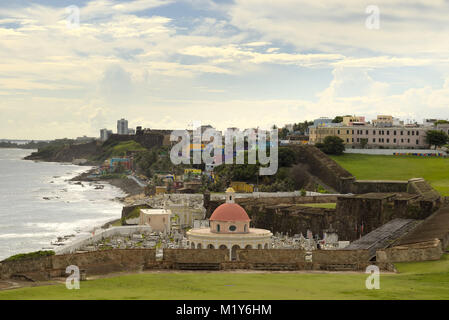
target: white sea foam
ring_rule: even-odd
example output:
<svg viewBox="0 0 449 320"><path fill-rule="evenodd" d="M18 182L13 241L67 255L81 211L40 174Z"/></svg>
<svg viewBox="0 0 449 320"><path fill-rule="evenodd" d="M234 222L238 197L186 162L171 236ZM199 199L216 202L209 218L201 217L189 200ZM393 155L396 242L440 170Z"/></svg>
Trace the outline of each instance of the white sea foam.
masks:
<svg viewBox="0 0 449 320"><path fill-rule="evenodd" d="M21 159L32 151L1 149L1 154L0 167L0 260L13 254L38 250L44 247L51 247L50 242L60 236L74 234L78 237L87 235L94 227L102 225L108 221L120 218L122 205L116 201L111 200L125 195L121 190L105 183L104 189L95 189L94 185L83 181L83 187L68 180L91 168L66 164L26 161Z"/></svg>

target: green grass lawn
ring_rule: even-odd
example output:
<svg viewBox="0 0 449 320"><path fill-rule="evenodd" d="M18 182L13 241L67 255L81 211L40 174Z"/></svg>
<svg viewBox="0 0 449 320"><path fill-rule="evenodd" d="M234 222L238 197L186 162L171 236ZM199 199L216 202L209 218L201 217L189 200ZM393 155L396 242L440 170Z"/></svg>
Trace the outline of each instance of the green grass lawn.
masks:
<svg viewBox="0 0 449 320"><path fill-rule="evenodd" d="M301 206L312 207L322 208L335 209L336 207L336 203L308 203L304 204L301 204Z"/></svg>
<svg viewBox="0 0 449 320"><path fill-rule="evenodd" d="M366 274L346 273L330 273L326 274L310 273L207 273L203 272L193 273L147 273L127 275L81 282L81 290L67 290L64 285L57 285L0 291L0 299L197 299L201 300L214 299L369 299L449 299L449 255L444 255L442 259L437 261L414 263L401 263L396 266L400 273L380 275L380 290L369 290L365 288Z"/></svg>
<svg viewBox="0 0 449 320"><path fill-rule="evenodd" d="M333 159L352 174L359 180L407 180L411 178L421 177L425 179L438 191L443 195L449 196L449 158L433 158L409 156L393 156L373 155L351 154L345 154L341 156L332 156Z"/></svg>

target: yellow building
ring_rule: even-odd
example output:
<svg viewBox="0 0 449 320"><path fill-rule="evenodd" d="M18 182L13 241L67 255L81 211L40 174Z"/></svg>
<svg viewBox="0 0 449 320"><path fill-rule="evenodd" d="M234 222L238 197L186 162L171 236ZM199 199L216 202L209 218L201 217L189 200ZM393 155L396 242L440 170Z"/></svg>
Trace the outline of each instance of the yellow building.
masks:
<svg viewBox="0 0 449 320"><path fill-rule="evenodd" d="M345 144L352 144L354 141L353 135L354 135L354 126L340 126L338 127L315 127L309 129L309 141L314 144L318 143L322 143L327 136L336 136L342 139Z"/></svg>
<svg viewBox="0 0 449 320"><path fill-rule="evenodd" d="M231 182L230 187L236 191L234 192L248 193L252 193L254 190L254 186L252 185L250 185L245 182L241 182L235 181L236 182Z"/></svg>
<svg viewBox="0 0 449 320"><path fill-rule="evenodd" d="M364 124L365 122L365 117L363 116L344 116L342 122L343 126L352 126L354 123L359 124Z"/></svg>
<svg viewBox="0 0 449 320"><path fill-rule="evenodd" d="M155 189L155 194L165 194L167 191L167 187L165 186L156 186Z"/></svg>

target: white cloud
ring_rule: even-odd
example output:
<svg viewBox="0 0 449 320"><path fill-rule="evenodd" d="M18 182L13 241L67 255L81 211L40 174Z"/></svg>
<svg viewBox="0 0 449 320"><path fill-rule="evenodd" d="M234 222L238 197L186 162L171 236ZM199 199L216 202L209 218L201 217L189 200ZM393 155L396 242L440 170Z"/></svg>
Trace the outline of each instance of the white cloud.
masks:
<svg viewBox="0 0 449 320"><path fill-rule="evenodd" d="M203 0L182 2L201 9L201 15L192 18L186 26L174 17L144 14L150 9L176 3L172 1L138 0L123 2L116 0L94 0L80 7L80 29L67 29L65 8L40 5L0 9L0 111L2 115L0 135L25 138L47 138L96 134L100 126L114 126L117 118L128 117L133 126L140 124L152 127L184 127L191 117L223 127L230 126L243 127L287 123L330 114L356 113L374 117L376 113L388 113L405 117L447 117L449 102L449 50L447 17L449 13L447 2L416 0L405 5L396 1L378 0L381 13L381 30L365 29L365 5L356 0L342 1L245 0L221 4ZM388 79L376 80L370 71L393 68L396 72L401 67L436 69L435 75L446 81L440 85L425 77L419 86L408 85L403 92L394 91ZM285 72L285 82L305 80L290 92L284 91L283 84L270 78L271 72ZM297 92L320 91L316 98L305 99ZM315 78L321 78L317 89L308 86L308 82L318 82ZM272 88L275 93L258 99ZM330 71L334 78L326 85ZM202 16L209 9L210 17Z"/></svg>

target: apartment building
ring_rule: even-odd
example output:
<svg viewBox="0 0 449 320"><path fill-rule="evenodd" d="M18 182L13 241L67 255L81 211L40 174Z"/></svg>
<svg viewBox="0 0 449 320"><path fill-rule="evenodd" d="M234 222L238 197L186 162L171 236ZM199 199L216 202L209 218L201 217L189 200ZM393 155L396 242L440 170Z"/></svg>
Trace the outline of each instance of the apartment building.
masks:
<svg viewBox="0 0 449 320"><path fill-rule="evenodd" d="M128 135L128 122L127 120L122 118L123 119L118 120L117 123L117 134L122 135Z"/></svg>

